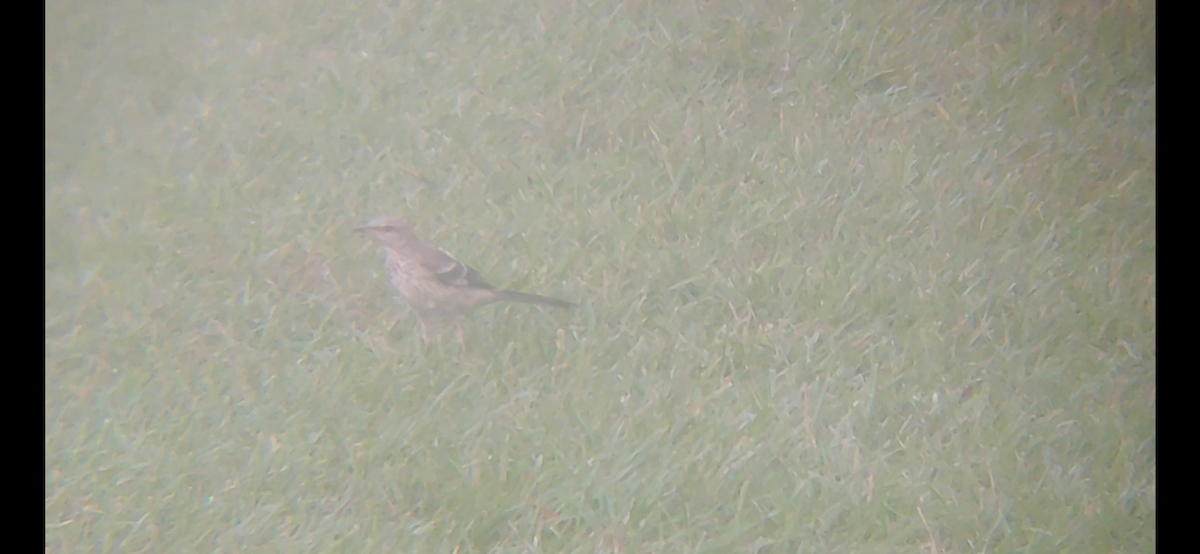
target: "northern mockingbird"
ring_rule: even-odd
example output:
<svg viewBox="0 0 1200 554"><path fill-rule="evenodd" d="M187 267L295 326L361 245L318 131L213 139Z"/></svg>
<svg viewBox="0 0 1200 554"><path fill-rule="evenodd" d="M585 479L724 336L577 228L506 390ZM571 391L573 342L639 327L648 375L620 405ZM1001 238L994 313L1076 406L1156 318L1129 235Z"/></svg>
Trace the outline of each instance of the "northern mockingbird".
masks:
<svg viewBox="0 0 1200 554"><path fill-rule="evenodd" d="M565 308L575 307L573 303L553 298L516 291L499 289L490 284L475 270L453 258L444 252L421 241L403 219L385 216L381 216L354 230L368 233L380 242L384 249L386 258L385 266L392 283L416 313L421 323L423 340L427 345L431 341L430 329L433 319L455 319L460 340L465 351L465 331L462 320L468 313L482 306L501 301L511 301Z"/></svg>

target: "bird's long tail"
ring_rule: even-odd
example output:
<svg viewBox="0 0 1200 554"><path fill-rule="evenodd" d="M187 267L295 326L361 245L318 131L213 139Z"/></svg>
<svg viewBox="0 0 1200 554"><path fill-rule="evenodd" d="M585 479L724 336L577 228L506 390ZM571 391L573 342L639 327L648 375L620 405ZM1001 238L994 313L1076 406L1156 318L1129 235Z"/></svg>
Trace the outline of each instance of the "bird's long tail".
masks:
<svg viewBox="0 0 1200 554"><path fill-rule="evenodd" d="M501 291L501 299L503 300L551 306L561 308L572 308L577 306L573 303L562 300L528 293L508 290Z"/></svg>

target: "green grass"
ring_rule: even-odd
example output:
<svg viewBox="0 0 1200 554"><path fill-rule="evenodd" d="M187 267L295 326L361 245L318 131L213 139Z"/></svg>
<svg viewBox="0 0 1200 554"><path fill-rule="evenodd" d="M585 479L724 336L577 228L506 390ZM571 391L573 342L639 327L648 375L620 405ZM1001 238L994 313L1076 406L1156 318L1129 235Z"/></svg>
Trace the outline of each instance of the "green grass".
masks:
<svg viewBox="0 0 1200 554"><path fill-rule="evenodd" d="M152 3L128 0L114 3L50 2L46 9L46 548L48 552L724 552L766 553L1147 552L1156 549L1156 127L1155 6L1145 2L669 2L561 1ZM380 214L398 215L498 284L580 302L572 315L519 305L484 308L471 319L468 349L461 355L451 332L422 355L416 318L391 293L376 245L350 229Z"/></svg>

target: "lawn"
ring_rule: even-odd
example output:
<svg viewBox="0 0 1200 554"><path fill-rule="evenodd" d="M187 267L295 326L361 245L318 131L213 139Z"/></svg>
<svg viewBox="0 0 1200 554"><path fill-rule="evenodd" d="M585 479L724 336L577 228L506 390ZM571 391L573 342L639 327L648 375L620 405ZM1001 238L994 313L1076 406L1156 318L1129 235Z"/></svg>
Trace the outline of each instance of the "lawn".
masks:
<svg viewBox="0 0 1200 554"><path fill-rule="evenodd" d="M1153 2L1091 0L715 2L512 0L181 2L51 0L45 10L45 544L47 552L348 552L813 553L1154 552L1156 545L1156 9ZM379 215L403 216L419 233L500 285L577 302L571 313L503 303L473 313L464 350L449 329L423 349L418 319L390 288L378 246L352 229Z"/></svg>

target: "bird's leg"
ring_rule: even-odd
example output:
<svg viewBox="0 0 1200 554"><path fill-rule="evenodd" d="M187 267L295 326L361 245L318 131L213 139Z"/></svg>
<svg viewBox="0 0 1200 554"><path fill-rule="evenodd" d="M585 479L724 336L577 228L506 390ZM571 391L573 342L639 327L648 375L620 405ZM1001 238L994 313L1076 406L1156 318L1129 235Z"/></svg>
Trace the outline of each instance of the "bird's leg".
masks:
<svg viewBox="0 0 1200 554"><path fill-rule="evenodd" d="M423 350L425 354L429 354L429 348L432 341L430 329L430 322L426 320L426 318L418 316L421 324L422 338L421 336Z"/></svg>
<svg viewBox="0 0 1200 554"><path fill-rule="evenodd" d="M466 332L464 323L463 318L459 317L456 320L458 335L461 347L461 351L464 356L466 352Z"/></svg>

